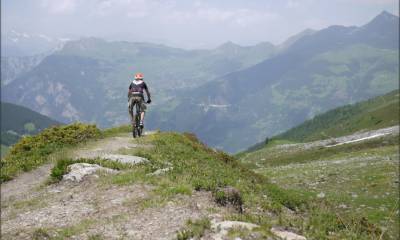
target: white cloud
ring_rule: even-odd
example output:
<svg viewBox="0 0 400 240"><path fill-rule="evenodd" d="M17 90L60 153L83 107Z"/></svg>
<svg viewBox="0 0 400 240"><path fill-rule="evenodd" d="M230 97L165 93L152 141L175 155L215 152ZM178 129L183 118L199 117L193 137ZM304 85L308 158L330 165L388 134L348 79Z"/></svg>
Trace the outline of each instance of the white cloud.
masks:
<svg viewBox="0 0 400 240"><path fill-rule="evenodd" d="M261 9L260 10L243 8L231 9L227 9L217 8L195 3L194 8L187 10L173 10L169 13L162 17L174 23L178 23L185 24L192 22L200 22L212 24L228 24L234 26L245 27L252 24L264 23L267 21L273 20L277 18L277 15Z"/></svg>
<svg viewBox="0 0 400 240"><path fill-rule="evenodd" d="M41 6L49 11L49 12L57 14L61 13L62 14L67 13L71 13L75 10L77 3L78 0L42 0L41 2Z"/></svg>
<svg viewBox="0 0 400 240"><path fill-rule="evenodd" d="M295 0L290 0L286 3L286 7L289 8L296 8L300 6L300 5L299 1Z"/></svg>

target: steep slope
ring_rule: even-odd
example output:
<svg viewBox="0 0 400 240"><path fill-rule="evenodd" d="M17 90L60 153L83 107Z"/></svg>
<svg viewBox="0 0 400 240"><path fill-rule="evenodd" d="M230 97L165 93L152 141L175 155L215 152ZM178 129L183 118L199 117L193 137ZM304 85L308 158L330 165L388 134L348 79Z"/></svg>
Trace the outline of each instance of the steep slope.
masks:
<svg viewBox="0 0 400 240"><path fill-rule="evenodd" d="M188 51L149 43L107 42L100 39L89 38L69 42L59 51L54 53L46 58L35 68L2 89L2 99L26 106L60 121L73 121L77 120L94 121L103 126L126 122L127 118L126 107L126 90L134 72L140 71L145 73L145 78L153 93L155 105L164 102L175 96L177 90L200 85L218 76L253 65L271 56L274 52L274 45L266 43L250 47L243 47L230 43L225 44L216 49Z"/></svg>
<svg viewBox="0 0 400 240"><path fill-rule="evenodd" d="M281 44L279 45L279 49L282 51L286 50L288 48L297 41L305 36L311 35L312 34L316 32L316 30L311 29L307 29L302 31L301 32L290 37Z"/></svg>
<svg viewBox="0 0 400 240"><path fill-rule="evenodd" d="M398 56L398 32L399 18L384 12L362 27L354 27L332 26L301 38L280 54L247 69L232 73L189 92L170 106L162 107L170 110L171 114L161 111L152 114L152 126L163 129L177 129L183 131L191 130L210 145L233 152L243 150L256 141L260 141L267 135L274 135L296 125L317 114L332 108L377 96L398 88L399 63ZM190 111L190 116L186 115Z"/></svg>
<svg viewBox="0 0 400 240"><path fill-rule="evenodd" d="M386 127L393 126L399 123L399 89L384 95L376 97L372 99L351 105L337 108L317 116L310 120L305 122L298 126L276 136L275 139L282 139L299 142L304 142L341 136L362 130L372 130Z"/></svg>
<svg viewBox="0 0 400 240"><path fill-rule="evenodd" d="M60 123L48 117L43 115L24 107L9 103L5 102L1 102L1 145L9 146L15 143L20 139L22 135L30 135L38 133L44 129L54 125L60 125Z"/></svg>

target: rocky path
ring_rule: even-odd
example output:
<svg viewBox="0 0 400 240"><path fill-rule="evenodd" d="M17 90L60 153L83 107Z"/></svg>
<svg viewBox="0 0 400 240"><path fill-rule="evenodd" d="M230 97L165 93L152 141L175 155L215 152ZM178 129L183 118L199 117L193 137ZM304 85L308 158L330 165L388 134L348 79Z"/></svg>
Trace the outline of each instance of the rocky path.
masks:
<svg viewBox="0 0 400 240"><path fill-rule="evenodd" d="M38 188L45 182L48 177L53 164L46 164L32 171L23 173L18 177L1 185L1 199L2 207L9 199L14 201L25 197L30 194Z"/></svg>
<svg viewBox="0 0 400 240"><path fill-rule="evenodd" d="M121 186L108 183L96 173L86 177L81 182L63 181L56 184L46 185L45 181L49 176L52 164L47 164L32 171L21 175L15 179L2 185L1 228L2 239L47 239L52 236L57 236L63 239L87 239L98 236L102 239L174 239L177 233L185 224L188 219L197 219L205 216L222 220L218 213L226 210L215 204L210 192L193 192L192 196L178 195L172 199L157 202L153 192L154 187L150 185L139 183ZM117 156L135 157L119 154L120 149L130 149L140 147L150 147L136 144L128 134L101 140L87 144L70 154L75 158L94 158L112 156ZM145 207L146 203L151 203L155 206ZM210 209L214 209L211 214Z"/></svg>
<svg viewBox="0 0 400 240"><path fill-rule="evenodd" d="M55 184L46 184L53 164L48 164L19 176L15 179L2 185L1 192L1 239L76 239L80 240L93 239L134 239L153 240L176 239L177 233L185 227L188 220L193 220L207 218L211 220L211 227L201 239L206 240L210 239L219 240L230 239L226 236L231 228L238 228L250 230L258 226L250 223L231 221L224 221L224 217L237 210L217 205L211 193L206 191L193 191L191 195L185 195L179 194L169 197L157 194L156 186L138 181L127 184L115 184L110 179L117 174L124 174L124 172L109 169L102 172L94 170L83 176L66 178ZM124 134L89 143L67 154L66 157L78 158L103 158L112 161L131 161L135 163L144 159L138 157L120 154L128 149L152 147L145 145L141 145L128 134ZM294 233L276 230L276 235L289 235ZM95 165L79 163L90 168ZM149 177L159 177L150 173ZM286 239L306 239L295 237Z"/></svg>

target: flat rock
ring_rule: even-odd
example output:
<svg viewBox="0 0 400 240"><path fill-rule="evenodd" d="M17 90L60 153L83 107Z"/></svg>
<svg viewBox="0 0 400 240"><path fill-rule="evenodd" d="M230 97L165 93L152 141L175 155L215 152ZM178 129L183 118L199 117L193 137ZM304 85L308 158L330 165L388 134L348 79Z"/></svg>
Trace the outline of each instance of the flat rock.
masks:
<svg viewBox="0 0 400 240"><path fill-rule="evenodd" d="M128 155L114 154L105 154L100 157L100 158L123 163L130 164L134 164L145 163L149 162L146 158L142 158L142 157Z"/></svg>
<svg viewBox="0 0 400 240"><path fill-rule="evenodd" d="M103 171L109 173L114 173L118 172L118 171L108 168L103 167L96 164L80 163L76 163L68 166L69 172L69 173L63 176L63 180L77 182L81 182L85 176L87 176L95 173L98 171Z"/></svg>
<svg viewBox="0 0 400 240"><path fill-rule="evenodd" d="M284 240L306 240L306 238L305 237L289 231L283 230L276 228L271 228L271 232L280 238Z"/></svg>
<svg viewBox="0 0 400 240"><path fill-rule="evenodd" d="M211 229L216 233L210 237L214 240L223 240L226 235L227 235L229 230L235 228L242 228L250 230L251 230L260 226L257 225L252 223L236 221L227 221L217 222L214 220L215 221L211 221Z"/></svg>

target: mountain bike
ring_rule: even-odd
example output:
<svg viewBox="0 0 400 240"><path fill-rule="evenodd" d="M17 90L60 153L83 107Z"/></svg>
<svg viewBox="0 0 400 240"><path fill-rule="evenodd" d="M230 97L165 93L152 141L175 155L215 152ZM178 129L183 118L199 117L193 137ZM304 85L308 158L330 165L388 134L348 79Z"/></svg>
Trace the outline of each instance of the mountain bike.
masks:
<svg viewBox="0 0 400 240"><path fill-rule="evenodd" d="M141 137L143 132L143 128L140 125L140 118L141 112L140 105L136 102L134 102L134 108L136 105L136 113L134 117L135 120L133 125L132 126L132 132L133 138L140 137Z"/></svg>

